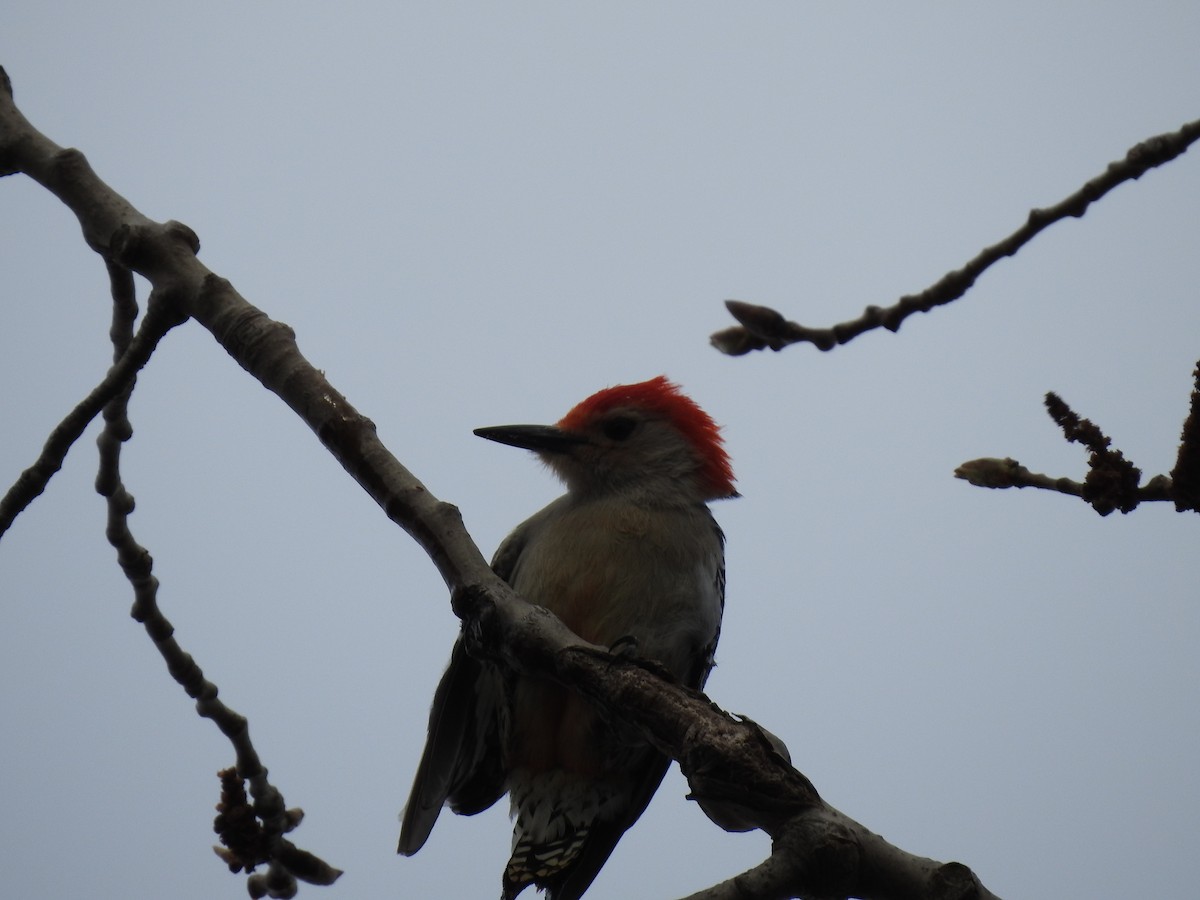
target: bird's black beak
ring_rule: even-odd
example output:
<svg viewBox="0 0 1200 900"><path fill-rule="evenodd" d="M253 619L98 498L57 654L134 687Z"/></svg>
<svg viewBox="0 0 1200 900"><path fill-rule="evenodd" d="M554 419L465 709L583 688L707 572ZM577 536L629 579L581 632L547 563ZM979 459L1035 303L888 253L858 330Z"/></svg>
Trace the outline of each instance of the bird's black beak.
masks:
<svg viewBox="0 0 1200 900"><path fill-rule="evenodd" d="M563 453L578 445L587 442L585 438L554 426L532 425L510 425L478 428L474 430L474 434L489 440L516 447L544 453Z"/></svg>

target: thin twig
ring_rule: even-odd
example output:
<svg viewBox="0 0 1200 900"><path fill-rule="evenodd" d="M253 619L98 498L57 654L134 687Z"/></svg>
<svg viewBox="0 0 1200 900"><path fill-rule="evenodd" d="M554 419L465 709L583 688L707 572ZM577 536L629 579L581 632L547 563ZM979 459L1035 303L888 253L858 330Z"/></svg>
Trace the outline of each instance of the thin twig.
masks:
<svg viewBox="0 0 1200 900"><path fill-rule="evenodd" d="M129 387L138 372L147 364L159 342L171 328L178 324L179 318L168 315L166 306L152 306L133 339L127 339L122 351L101 382L52 430L37 460L19 476L0 501L0 540L18 517L45 489L51 479L61 468L67 454L86 428L108 403ZM126 277L132 291L132 275L123 268Z"/></svg>
<svg viewBox="0 0 1200 900"><path fill-rule="evenodd" d="M106 536L117 552L118 562L134 590L133 619L142 623L175 679L195 701L200 715L212 719L231 742L236 753L238 777L248 779L267 860L245 860L242 867L251 870L257 862L268 861L271 870L249 887L252 895L294 896L296 876L315 884L331 884L342 873L293 845L282 837L303 815L286 809L282 794L272 785L252 743L245 718L219 700L217 686L205 679L202 669L174 638L174 628L157 605L158 579L152 574L152 555L134 539L127 518L134 508L134 499L124 486L120 472L121 445L133 435L128 416L128 402L137 381L131 374L122 388L103 408L105 426L97 440L101 460L96 482L97 491L107 499L108 517ZM115 264L108 265L113 286L113 322L110 332L117 360L128 358L136 309L130 272ZM296 859L302 868L295 870L287 863Z"/></svg>
<svg viewBox="0 0 1200 900"><path fill-rule="evenodd" d="M988 268L1001 259L1015 254L1048 226L1066 218L1083 216L1090 205L1124 182L1135 180L1150 169L1175 159L1200 138L1200 119L1185 124L1177 131L1152 137L1132 147L1121 160L1110 163L1104 172L1087 182L1079 190L1052 206L1033 209L1022 226L1006 238L984 249L964 266L945 275L937 282L919 293L905 296L890 307L868 306L860 317L828 328L811 328L790 321L773 309L733 300L725 302L729 311L741 324L712 334L710 341L718 350L729 355L742 355L754 350L770 349L779 350L793 343L808 342L822 350L829 350L871 330L882 327L895 333L906 318L916 312L926 312L962 297Z"/></svg>
<svg viewBox="0 0 1200 900"><path fill-rule="evenodd" d="M976 486L996 489L1029 487L1057 492L1082 498L1103 517L1118 509L1124 513L1130 512L1142 502L1174 500L1179 507L1177 480L1163 475L1154 476L1144 485L1140 485L1141 471L1111 445L1111 439L1090 420L1079 416L1055 393L1049 392L1044 400L1047 410L1069 441L1082 444L1090 450L1088 474L1083 482L1065 478L1056 478L1031 471L1012 458L981 458L963 463L954 472L955 476ZM1200 402L1194 392L1193 404Z"/></svg>
<svg viewBox="0 0 1200 900"><path fill-rule="evenodd" d="M1084 494L1084 483L1064 477L1055 477L1031 471L1013 458L980 458L963 463L954 470L955 477L965 480L975 486L995 489L1016 488L1033 488L1051 491L1082 498ZM1137 489L1136 498L1138 502L1173 501L1173 483L1171 478L1158 474Z"/></svg>

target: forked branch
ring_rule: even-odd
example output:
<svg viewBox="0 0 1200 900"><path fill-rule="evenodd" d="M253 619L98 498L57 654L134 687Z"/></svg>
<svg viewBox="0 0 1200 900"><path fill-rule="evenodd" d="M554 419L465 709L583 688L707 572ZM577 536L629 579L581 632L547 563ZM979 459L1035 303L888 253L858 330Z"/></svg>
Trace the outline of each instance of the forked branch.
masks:
<svg viewBox="0 0 1200 900"><path fill-rule="evenodd" d="M1031 487L1076 496L1088 503L1103 517L1116 510L1127 513L1146 501L1173 501L1178 511L1200 511L1200 366L1199 362L1193 374L1195 385L1191 397L1189 414L1184 424L1175 467L1170 476L1156 475L1141 485L1141 471L1117 449L1113 448L1111 439L1091 420L1078 416L1055 392L1047 393L1045 400L1048 413L1060 427L1068 441L1082 444L1089 450L1088 473L1082 482L1066 478L1056 478L1031 471L1012 458L982 458L963 463L955 471L955 476L979 487L994 488Z"/></svg>
<svg viewBox="0 0 1200 900"><path fill-rule="evenodd" d="M186 226L150 221L96 176L80 152L59 147L32 128L12 103L11 93L0 89L0 172L23 172L43 184L75 212L88 243L112 265L140 273L152 284L154 301L164 303L172 319L193 318L210 331L233 359L288 404L380 507L426 551L451 590L452 605L472 637L472 652L500 659L515 670L561 681L605 708L612 717L629 723L679 762L701 807L724 828L761 828L773 836L777 847L770 868L787 867L773 889L801 895L914 899L926 896L932 872L969 873L963 866L937 864L894 848L822 801L808 779L792 767L759 727L722 711L701 694L669 682L637 661L616 657L581 640L545 609L528 605L492 572L464 527L456 508L435 498L380 442L373 426L300 354L290 328L269 318L197 260L198 242ZM153 609L155 583L145 550L119 533L119 552L132 571L138 593L137 609L159 646L171 644L170 625ZM201 703L216 699L191 658L172 648L168 666ZM130 501L117 477L101 478L113 498L116 530L121 530ZM274 859L299 876L306 860L289 856L284 841ZM294 825L295 817L267 799L267 815L280 817L277 834ZM129 431L114 400L112 441L117 447ZM967 897L992 897L973 877L963 877ZM230 785L224 805L234 819L243 805ZM245 732L239 716L225 721L232 739ZM288 887L267 880L251 886L283 894ZM239 752L239 776L255 764ZM779 894L740 892L744 899Z"/></svg>

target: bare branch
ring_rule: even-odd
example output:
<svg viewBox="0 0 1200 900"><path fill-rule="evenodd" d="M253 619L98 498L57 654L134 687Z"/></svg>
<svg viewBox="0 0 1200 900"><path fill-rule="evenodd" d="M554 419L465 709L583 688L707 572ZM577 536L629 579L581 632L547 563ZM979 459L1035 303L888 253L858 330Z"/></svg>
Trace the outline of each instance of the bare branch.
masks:
<svg viewBox="0 0 1200 900"><path fill-rule="evenodd" d="M269 863L269 874L250 886L252 897L260 885L264 891L256 896L293 897L296 877L318 884L332 884L342 872L298 848L282 837L303 814L286 810L281 793L272 785L251 741L246 720L218 699L218 687L206 679L200 667L174 638L174 629L157 605L158 580L152 575L153 557L134 539L127 520L135 505L120 476L121 445L133 435L127 412L135 381L131 376L124 388L104 408L105 427L98 439L100 466L96 481L97 491L106 498L108 510L107 538L117 551L118 562L134 590L135 600L131 615L144 626L167 665L168 671L196 702L198 714L211 719L233 744L237 759L237 780L248 779L254 800L253 821L258 824L260 857L239 862L248 872L259 862ZM137 306L132 293L132 279L115 264L109 265L114 287L113 325L110 332L116 358L127 358Z"/></svg>
<svg viewBox="0 0 1200 900"><path fill-rule="evenodd" d="M19 514L42 493L52 477L59 471L70 449L105 405L129 387L138 372L146 365L162 337L179 322L164 306L152 304L136 335L126 342L104 379L52 431L36 461L20 475L0 501L0 540ZM110 266L110 277L113 281L114 303L123 291L132 292L132 277L126 268ZM128 285L117 283L127 279Z"/></svg>
<svg viewBox="0 0 1200 900"><path fill-rule="evenodd" d="M975 486L995 489L1016 488L1034 488L1053 491L1081 498L1084 496L1085 484L1065 477L1055 477L1031 471L1013 458L980 458L963 463L954 470L955 477L965 480ZM1159 474L1150 479L1145 485L1138 487L1134 496L1137 502L1172 501L1174 491L1172 479Z"/></svg>
<svg viewBox="0 0 1200 900"><path fill-rule="evenodd" d="M649 664L613 655L580 639L544 608L528 605L494 574L463 527L457 508L438 500L379 441L373 426L300 354L290 328L269 318L197 260L198 242L186 225L151 222L97 177L79 151L62 149L35 131L0 92L0 171L26 171L73 209L90 245L114 264L132 269L151 281L153 301L200 322L241 366L287 403L390 518L408 532L428 554L451 590L451 601L464 626L473 653L499 659L517 671L555 679L578 690L617 719L633 724L655 745L679 761L701 806L714 820L739 829L762 828L800 861L791 886L808 895L822 895L830 884L844 885L858 897L915 897L887 879L938 865L892 848L826 804L758 726L725 713L703 695L666 680ZM238 747L238 773L250 776L255 811L279 844L273 858L278 864L249 887L282 896L290 889L281 869L300 874L281 835L293 822L276 791L268 789L265 773L246 737L245 720L218 705L215 689L172 639L170 625L157 609L150 556L128 536L125 519L133 504L111 463L98 481L111 498L110 531L137 593L135 612L164 654L172 673ZM101 436L112 459L129 430L118 400L110 404L112 427ZM828 842L807 846L817 829L854 843L851 854L827 865Z"/></svg>
<svg viewBox="0 0 1200 900"><path fill-rule="evenodd" d="M1171 474L1174 485L1173 497L1178 511L1200 511L1200 364L1198 362L1193 374L1194 386L1190 399L1189 413L1184 423L1175 466Z"/></svg>
<svg viewBox="0 0 1200 900"><path fill-rule="evenodd" d="M988 458L966 461L954 470L955 477L965 480L975 486L996 489L1029 487L1055 491L1081 498L1083 491L1082 483L1066 478L1058 478L1031 471L1012 458Z"/></svg>
<svg viewBox="0 0 1200 900"><path fill-rule="evenodd" d="M289 406L315 432L324 445L392 519L407 531L432 558L449 587L499 582L476 547L465 535L457 509L436 499L377 439L372 421L361 415L298 350L292 330L249 303L224 279L217 276L198 260L199 241L190 228L177 222L157 223L147 218L97 176L79 150L62 148L37 131L12 103L11 93L0 89L0 171L24 172L58 197L78 217L86 242L106 259L144 276L153 287L152 295L179 319L194 318L210 331L232 358Z"/></svg>
<svg viewBox="0 0 1200 900"><path fill-rule="evenodd" d="M829 350L879 326L895 333L907 317L917 312L926 312L962 297L988 268L1001 259L1013 255L1051 224L1069 217L1081 218L1090 205L1124 182L1135 180L1149 170L1172 160L1186 151L1200 136L1200 119L1186 124L1177 131L1152 137L1132 147L1121 160L1110 163L1104 172L1085 183L1079 190L1052 206L1032 209L1025 223L1008 237L984 249L964 266L945 275L937 282L919 293L905 296L890 307L868 306L860 317L828 328L810 328L791 321L772 309L734 300L725 302L729 311L742 324L712 334L710 342L723 353L737 355L768 348L778 350L793 343L808 342L822 350Z"/></svg>
<svg viewBox="0 0 1200 900"><path fill-rule="evenodd" d="M158 608L150 554L133 539L126 522L134 501L122 484L118 466L121 443L132 434L124 409L137 372L166 328L193 316L209 329L234 359L294 409L391 518L419 540L452 588L465 584L512 593L496 577L464 530L456 508L438 501L379 442L372 423L356 411L299 352L290 328L269 318L198 261L199 242L192 230L176 222L156 223L147 218L97 177L80 152L59 147L32 127L12 103L6 77L0 69L0 171L25 173L47 187L76 214L87 242L106 260L115 286L113 342L121 362L59 430L52 442L56 453L63 454L99 407L105 408L106 427L100 438L102 462L96 488L109 500L109 535L135 594L133 617L143 623L174 677L196 701L199 714L212 719L235 747L238 774L249 780L254 814L261 820L271 859L268 873L251 877L247 887L257 896L287 896L294 892L294 876L325 884L337 877L337 870L302 852L281 836L296 817L290 814L250 741L246 720L221 702L213 685L173 637L173 628ZM145 276L153 288L139 342L126 336L137 310L127 294L129 270Z"/></svg>
<svg viewBox="0 0 1200 900"><path fill-rule="evenodd" d="M1080 443L1089 449L1089 471L1083 482L1049 476L1031 471L1012 458L982 458L965 462L955 469L954 475L978 487L994 488L1031 487L1075 496L1087 501L1102 517L1117 509L1126 514L1146 501L1174 501L1178 510L1195 509L1194 497L1180 491L1193 490L1200 479L1200 454L1194 450L1198 434L1196 409L1200 402L1200 387L1192 395L1192 412L1184 426L1184 439L1172 477L1157 474L1144 485L1140 485L1141 471L1111 445L1111 439L1090 420L1078 416L1057 394L1050 392L1044 397L1047 410L1069 441ZM1191 487L1181 488L1181 478L1191 480ZM1200 364L1195 377L1200 380Z"/></svg>
<svg viewBox="0 0 1200 900"><path fill-rule="evenodd" d="M496 596L487 591L466 589L453 595L454 610L465 622L474 653L503 661L516 670L551 678L575 688L614 717L637 726L654 745L677 760L703 810L720 826L737 830L760 827L774 838L779 859L756 868L753 879L740 876L724 884L714 897L761 898L797 896L883 898L902 900L939 896L930 886L955 872L956 885L970 883L971 891L946 896L992 898L966 866L942 863L905 853L823 801L807 778L788 763L777 744L754 723L725 713L702 694L665 679L646 662L614 655L583 642L550 613L512 596Z"/></svg>
<svg viewBox="0 0 1200 900"><path fill-rule="evenodd" d="M890 900L929 900L933 898L955 898L959 900L998 900L969 868L959 863L942 863L905 853L834 809L827 808L796 817L773 843L772 853L763 863L726 881L691 895L684 900L784 900L795 897L875 897Z"/></svg>

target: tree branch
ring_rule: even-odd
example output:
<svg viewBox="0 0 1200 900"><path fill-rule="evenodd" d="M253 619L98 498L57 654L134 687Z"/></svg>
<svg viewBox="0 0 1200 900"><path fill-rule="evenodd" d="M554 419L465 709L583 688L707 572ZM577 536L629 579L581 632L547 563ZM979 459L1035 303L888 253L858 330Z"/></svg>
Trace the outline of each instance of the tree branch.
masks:
<svg viewBox="0 0 1200 900"><path fill-rule="evenodd" d="M1089 449L1089 471L1083 482L1049 476L1031 471L1012 458L982 458L965 462L955 469L954 475L976 486L996 489L1031 487L1076 496L1088 503L1103 517L1116 510L1127 513L1146 501L1174 501L1178 511L1196 508L1196 486L1200 481L1200 417L1196 414L1200 403L1200 363L1195 372L1198 388L1192 392L1190 414L1185 422L1180 449L1172 476L1156 475L1144 485L1140 485L1141 471L1111 445L1111 439L1089 419L1081 418L1054 392L1047 393L1045 400L1048 413L1062 429L1068 441L1080 443Z"/></svg>
<svg viewBox="0 0 1200 900"><path fill-rule="evenodd" d="M161 339L179 320L169 315L167 307L152 303L135 336L128 341L101 382L52 431L36 461L20 475L0 501L0 540L18 515L42 493L51 479L61 468L67 454L86 428L108 403L126 390L141 369L146 365ZM132 297L133 286L132 277L127 268L108 266L113 284L114 303L119 303L118 294L126 292Z"/></svg>
<svg viewBox="0 0 1200 900"><path fill-rule="evenodd" d="M396 524L405 529L429 555L451 591L452 606L463 622L472 652L501 660L517 671L555 679L578 690L617 719L635 724L652 743L679 761L703 810L724 828L762 828L774 837L778 850L796 863L787 889L809 896L829 895L830 884L839 896L915 898L908 885L932 864L886 844L823 802L809 780L788 763L776 744L756 725L723 712L703 695L666 680L650 664L614 656L581 640L544 608L527 604L493 573L463 526L457 508L436 498L378 440L374 427L300 353L290 328L267 317L197 259L198 241L187 226L149 221L96 176L80 152L60 148L34 130L12 104L11 96L0 90L0 171L27 173L51 190L77 215L87 242L110 262L142 274L153 286L152 296L180 318L193 317L209 330L230 356L293 409L348 472ZM122 542L123 555L134 568L148 629L169 633L169 624L151 625L154 581L144 549ZM199 669L183 654L176 678L200 679ZM244 733L239 720L229 719L230 732ZM113 497L127 497L117 481L112 482ZM199 688L202 700L213 699L206 687ZM128 426L116 425L116 443Z"/></svg>
<svg viewBox="0 0 1200 900"><path fill-rule="evenodd" d="M906 318L917 312L926 312L961 298L986 270L1004 257L1013 256L1049 225L1069 217L1081 218L1090 205L1124 182L1138 179L1148 170L1175 159L1200 138L1200 119L1183 125L1179 130L1149 138L1132 147L1122 159L1109 164L1104 172L1088 181L1077 191L1052 206L1032 209L1024 224L1006 238L984 249L964 266L945 275L937 282L919 293L905 296L890 307L868 306L858 318L826 328L811 328L790 321L773 309L735 300L726 301L726 307L740 325L714 333L709 340L715 348L731 356L769 348L776 351L795 343L807 342L826 352L864 333L882 327L896 333Z"/></svg>
<svg viewBox="0 0 1200 900"><path fill-rule="evenodd" d="M1200 511L1200 361L1193 372L1194 386L1190 396L1189 413L1184 423L1175 466L1170 474L1173 484L1172 498L1178 511Z"/></svg>
<svg viewBox="0 0 1200 900"><path fill-rule="evenodd" d="M270 781L249 736L247 720L218 699L218 689L174 638L174 628L157 605L158 580L152 575L153 557L134 539L127 520L135 505L133 496L125 489L120 472L121 445L133 435L128 416L128 403L136 383L132 374L123 389L104 406L105 427L98 439L100 459L96 490L106 498L108 511L107 538L117 552L119 564L133 588L135 600L131 616L143 625L163 658L171 675L197 703L197 713L212 720L231 742L237 756L237 785L248 779L254 800L252 816L242 816L239 836L244 837L247 823L252 823L254 855L247 855L247 843L231 840L228 831L219 830L220 837L229 850L220 854L234 871L252 871L259 862L268 864L268 873L247 880L251 896L292 897L296 891L296 877L314 884L332 884L342 873L283 838L283 834L296 826L304 814L298 810L287 810L282 795ZM128 358L137 311L131 272L111 262L108 266L113 287L113 324L110 332L116 361Z"/></svg>
<svg viewBox="0 0 1200 900"><path fill-rule="evenodd" d="M764 862L728 880L683 898L689 900L783 900L795 897L877 897L892 900L997 900L968 868L958 863L941 863L904 853L832 808L826 812L796 818L773 844L772 853Z"/></svg>

